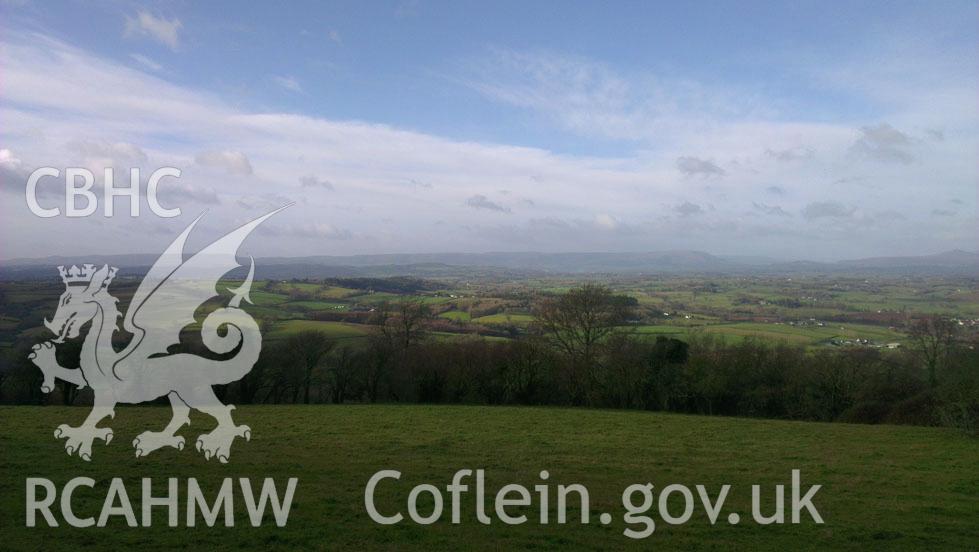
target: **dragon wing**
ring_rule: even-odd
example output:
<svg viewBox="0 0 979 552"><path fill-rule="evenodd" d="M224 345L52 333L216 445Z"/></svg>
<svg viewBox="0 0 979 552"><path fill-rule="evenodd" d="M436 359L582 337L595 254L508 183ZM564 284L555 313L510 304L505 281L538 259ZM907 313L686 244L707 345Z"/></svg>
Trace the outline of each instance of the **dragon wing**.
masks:
<svg viewBox="0 0 979 552"><path fill-rule="evenodd" d="M145 331L134 324L133 317L140 307L157 288L163 282L183 263L183 250L187 237L206 212L202 214L192 221L187 227L167 248L160 256L144 277L131 300L123 322L125 330L135 335L137 339L133 340L134 344L143 337Z"/></svg>
<svg viewBox="0 0 979 552"><path fill-rule="evenodd" d="M160 353L166 353L168 348L180 341L179 335L182 329L195 321L194 314L201 304L218 295L217 282L228 272L241 266L236 259L238 249L247 236L263 221L287 207L287 205L247 223L212 243L185 261L182 260L182 251L187 237L201 217L192 222L172 243L152 267L135 293L126 314L123 327L135 336L119 358L125 358L137 350L143 358Z"/></svg>

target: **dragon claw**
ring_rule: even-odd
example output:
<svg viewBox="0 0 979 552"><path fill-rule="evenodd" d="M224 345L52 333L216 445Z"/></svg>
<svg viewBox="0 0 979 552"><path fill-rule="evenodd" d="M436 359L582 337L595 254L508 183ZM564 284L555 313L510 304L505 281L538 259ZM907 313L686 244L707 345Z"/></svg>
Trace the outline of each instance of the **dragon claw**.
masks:
<svg viewBox="0 0 979 552"><path fill-rule="evenodd" d="M222 464L228 463L230 458L231 446L235 438L243 438L250 441L251 432L250 428L245 425L236 426L229 424L217 426L212 432L200 436L196 442L197 450L203 453L206 460L215 458Z"/></svg>
<svg viewBox="0 0 979 552"><path fill-rule="evenodd" d="M171 433L146 431L137 436L131 443L136 450L136 456L139 457L145 456L163 447L172 447L182 451L185 442L184 438Z"/></svg>
<svg viewBox="0 0 979 552"><path fill-rule="evenodd" d="M53 391L55 387L55 377L53 372L53 368L58 366L54 345L50 341L33 345L31 353L27 356L41 371L43 375L43 381L41 385L41 391L44 393L49 393Z"/></svg>
<svg viewBox="0 0 979 552"><path fill-rule="evenodd" d="M62 438L66 439L65 446L65 450L68 455L78 455L83 461L91 461L92 447L92 442L96 439L101 439L107 444L113 439L113 431L109 428L87 427L88 426L74 427L63 424L57 427L54 432L55 438L61 439Z"/></svg>

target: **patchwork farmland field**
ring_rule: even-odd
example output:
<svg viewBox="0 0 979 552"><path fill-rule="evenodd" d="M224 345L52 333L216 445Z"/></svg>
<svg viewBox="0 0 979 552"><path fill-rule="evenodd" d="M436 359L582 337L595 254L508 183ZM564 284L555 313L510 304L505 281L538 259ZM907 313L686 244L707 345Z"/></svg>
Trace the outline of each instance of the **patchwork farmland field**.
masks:
<svg viewBox="0 0 979 552"><path fill-rule="evenodd" d="M800 277L619 277L607 281L615 292L634 298L637 318L621 330L641 335L683 337L705 333L730 342L751 338L814 347L847 345L882 347L905 342L908 321L916 316L938 313L956 317L967 330L979 329L979 284L969 278L881 278L877 279ZM532 279L467 281L451 278L427 280L399 280L394 284L383 279L361 280L261 282L252 290L250 311L272 330L267 337L274 340L307 329L324 331L330 336L353 340L369 333L371 314L409 300L425 304L435 318L445 322L433 330L440 334L480 335L497 338L529 332L535 320L533 310L538 298L565 292L583 280L554 277ZM13 343L36 328L59 294L56 282L1 282L0 290L3 300L0 315L0 345ZM124 306L136 283L122 279L113 285ZM219 291L237 285L233 280L219 284Z"/></svg>
<svg viewBox="0 0 979 552"><path fill-rule="evenodd" d="M680 338L698 334L711 335L729 341L735 341L748 338L787 342L791 344L811 346L825 345L835 338L841 340L865 339L884 344L899 343L905 336L898 331L876 326L861 324L807 326L776 323L772 324L742 322L738 323L723 323L696 325L649 325L636 327L635 331L640 334L661 335Z"/></svg>
<svg viewBox="0 0 979 552"><path fill-rule="evenodd" d="M361 338L366 336L368 329L361 325L338 322L326 321L304 320L288 320L277 324L269 335L271 339L281 338L304 331L317 331L322 332L333 339Z"/></svg>

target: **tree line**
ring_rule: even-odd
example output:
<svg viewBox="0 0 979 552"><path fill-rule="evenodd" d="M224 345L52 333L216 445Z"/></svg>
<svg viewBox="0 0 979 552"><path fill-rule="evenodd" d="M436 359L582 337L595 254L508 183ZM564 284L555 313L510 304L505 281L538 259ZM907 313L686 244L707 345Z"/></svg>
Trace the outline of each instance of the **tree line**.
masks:
<svg viewBox="0 0 979 552"><path fill-rule="evenodd" d="M957 324L943 317L919 318L910 330L907 347L897 350L866 348L831 348L812 350L786 343L747 339L732 343L710 334L694 334L684 340L638 335L627 326L636 300L615 294L605 286L588 284L538 302L531 331L514 339L491 340L474 336L445 339L431 333L433 314L423 302L408 299L376 309L367 321L370 329L366 342L350 343L316 331L304 331L266 342L258 362L244 379L218 389L221 399L233 403L291 403L400 402L511 405L557 405L804 420L953 426L975 434L979 420L979 351L959 333ZM15 349L8 354L0 371L0 399L7 403L84 402L86 393L60 381L54 397L40 394L41 373L26 360L26 352ZM62 348L58 355L75 356L71 346Z"/></svg>

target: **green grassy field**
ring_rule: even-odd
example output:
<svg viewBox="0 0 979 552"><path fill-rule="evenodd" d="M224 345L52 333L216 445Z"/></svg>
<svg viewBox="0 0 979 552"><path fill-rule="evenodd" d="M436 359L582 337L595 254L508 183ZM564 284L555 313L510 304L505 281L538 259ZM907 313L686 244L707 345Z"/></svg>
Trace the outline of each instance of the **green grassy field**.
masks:
<svg viewBox="0 0 979 552"><path fill-rule="evenodd" d="M643 334L667 335L685 340L692 333L711 333L724 342L736 343L748 338L785 342L803 347L864 346L879 348L894 342L907 343L908 323L924 313L960 316L963 330L974 335L979 329L979 293L974 279L960 277L936 278L772 277L622 276L605 281L615 293L627 294L638 301L633 324L622 329ZM278 329L275 337L287 336L297 328L316 328L341 338L355 338L370 331L362 315L382 308L385 302L393 311L402 300L427 304L441 321L442 330L448 320L459 324L458 331L471 334L472 326L483 326L483 334L514 326L517 334L527 331L534 320L530 313L545 294L565 292L585 281L580 277L558 276L541 279L519 279L503 283L496 280L459 281L453 278L431 279L423 289L401 292L375 290L368 284L350 280L350 288L330 282L258 282L250 295L254 303L245 308L260 321L271 321ZM47 282L0 282L0 350L43 331L42 320L50 315L61 291L55 278ZM136 281L122 280L115 291L124 306L135 289ZM339 313L350 313L349 323L316 323ZM236 287L240 282L225 279L217 286L221 290ZM852 343L857 338L870 343Z"/></svg>
<svg viewBox="0 0 979 552"><path fill-rule="evenodd" d="M510 324L524 326L535 320L533 315L522 313L500 313L476 318L474 322L491 325Z"/></svg>
<svg viewBox="0 0 979 552"><path fill-rule="evenodd" d="M715 335L727 341L737 341L748 337L774 341L784 341L795 345L812 346L825 343L832 339L867 339L882 343L903 341L905 337L900 333L877 326L858 324L827 324L823 326L796 326L785 324L741 322L698 325L644 325L635 327L636 333L659 335L681 338L686 338L692 333L707 333Z"/></svg>
<svg viewBox="0 0 979 552"><path fill-rule="evenodd" d="M470 315L468 312L456 310L448 311L439 314L440 317L455 321L466 322L470 321Z"/></svg>
<svg viewBox="0 0 979 552"><path fill-rule="evenodd" d="M235 419L252 427L252 441L235 443L230 465L207 462L189 446L181 452L168 448L138 460L129 443L139 432L164 426L170 411L158 407L120 408L111 424L116 437L108 447L96 443L91 464L66 455L51 431L60 423L76 425L88 414L85 408L0 407L7 430L0 435L0 520L4 550L94 549L282 549L413 550L458 549L506 550L519 548L756 550L819 549L875 550L974 549L979 528L976 506L979 492L979 442L942 429L709 418L635 412L526 408L443 406L282 406L238 408ZM128 528L120 516L112 519L107 528L25 528L25 477L47 477L61 486L71 477L88 476L99 482L95 490L80 488L74 501L77 515L98 515L110 478L123 477L138 516L141 479L146 476L163 483L165 477L197 478L209 499L225 477L300 478L287 527L278 529L268 517L261 528L252 528L239 508L236 528L168 528L158 521L152 528ZM490 501L501 484L539 484L538 470L548 469L551 484L584 483L591 495L592 524L535 523L538 505L520 510L533 520L517 527L502 525L487 505L494 522L487 527L476 522L472 494L463 495L461 525L448 523L448 494L444 519L426 527L407 521L391 526L373 524L364 509L364 485L380 469L398 469L403 479L384 483L376 495L380 512L405 512L408 492L415 485L426 482L443 488L460 468L485 468ZM648 482L660 489L668 483L704 484L714 496L722 483L733 485L719 522L711 527L699 502L690 522L676 527L665 524L654 510L657 530L642 542L625 538L620 493L630 484ZM750 520L750 485L759 484L770 494L774 484L787 484L793 468L802 470L803 485L822 484L815 502L826 523L817 526L805 514L801 525L758 526ZM191 443L212 425L211 420L194 413L192 425L179 432ZM723 521L729 511L740 512L745 522L732 526ZM598 512L614 513L611 525L597 523ZM165 520L162 509L153 519Z"/></svg>
<svg viewBox="0 0 979 552"><path fill-rule="evenodd" d="M288 320L277 324L269 335L269 338L273 339L285 337L304 331L319 331L327 334L330 338L339 339L361 338L367 335L368 331L368 326L332 321L298 320Z"/></svg>
<svg viewBox="0 0 979 552"><path fill-rule="evenodd" d="M292 301L284 304L284 307L289 310L305 310L309 311L324 310L345 310L348 306L342 303L326 301Z"/></svg>

